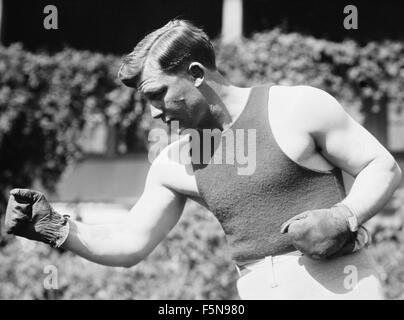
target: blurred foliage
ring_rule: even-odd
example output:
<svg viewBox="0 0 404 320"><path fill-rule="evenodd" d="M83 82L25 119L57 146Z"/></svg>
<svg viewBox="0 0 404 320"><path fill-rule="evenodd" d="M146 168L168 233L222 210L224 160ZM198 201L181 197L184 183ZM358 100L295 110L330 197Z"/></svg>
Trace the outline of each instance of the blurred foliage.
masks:
<svg viewBox="0 0 404 320"><path fill-rule="evenodd" d="M146 259L136 266L129 269L100 266L85 260L69 252L62 253L41 243L20 239L13 241L0 251L0 299L164 299L238 299L235 284L237 275L227 250L221 227L213 216L194 203L189 203L179 223L168 236ZM58 271L58 290L46 290L43 284L49 274L44 272L47 265L54 265Z"/></svg>
<svg viewBox="0 0 404 320"><path fill-rule="evenodd" d="M222 229L212 214L193 202L189 202L180 221L161 244L143 261L130 269L107 267L92 263L71 253L53 249L43 244L19 238L14 240L0 251L0 299L174 299L238 299L236 288L237 272L228 252ZM379 267L386 298L391 299L404 299L404 189L400 189L384 210L368 222L367 226L372 234L372 244L370 248ZM49 274L45 268L50 265L56 266L58 273L58 290L45 289L44 284Z"/></svg>
<svg viewBox="0 0 404 320"><path fill-rule="evenodd" d="M67 49L53 56L43 53L34 54L25 51L18 45L0 49L0 215L4 210L6 195L10 187L29 187L37 178L51 191L66 167L82 155L77 141L83 126L98 121L105 121L120 130L135 129L138 149L146 148L150 120L144 113L144 105L133 91L120 84L116 78L120 57ZM187 211L165 241L141 264L131 269L111 268L97 265L66 252L51 249L42 244L17 240L0 249L0 298L45 299L51 298L74 299L92 298L101 299L224 299L237 298L235 287L236 272L225 247L223 233L213 216L197 207ZM279 29L255 35L241 42L224 46L216 41L217 57L219 68L232 83L244 86L272 82L286 85L305 84L322 88L335 96L359 122L369 113L378 113L381 108L390 108L396 114L402 113L404 98L404 44L400 42L369 43L362 47L352 41L335 43L293 33L284 35ZM404 298L404 248L403 244L404 204L404 192L400 190L381 214L372 219L369 224L374 242L373 249L383 274L387 298ZM59 290L52 292L43 288L45 265L55 265L59 271Z"/></svg>
<svg viewBox="0 0 404 320"><path fill-rule="evenodd" d="M404 299L404 188L397 190L392 198L381 212L366 223L368 229L372 235L372 250L379 266L384 286L386 297L392 299Z"/></svg>
<svg viewBox="0 0 404 320"><path fill-rule="evenodd" d="M54 55L43 54L35 54L24 51L20 45L14 45L7 48L0 47L0 216L3 210L9 188L18 187L29 187L37 179L51 192L61 175L68 165L82 156L78 141L83 126L98 121L104 121L110 125L122 130L138 125L140 133L137 137L139 148L144 150L146 141L145 126L141 123L144 103L135 103L137 98L132 90L121 85L116 76L120 61L114 56L68 49Z"/></svg>
<svg viewBox="0 0 404 320"><path fill-rule="evenodd" d="M340 43L336 43L307 36L296 33L282 33L278 28L269 32L255 34L252 38L245 39L239 43L223 46L217 41L216 46L218 53L218 64L222 73L235 84L247 86L252 84L273 83L284 85L294 85L305 84L314 86L325 90L336 97L360 122L363 118L364 113L377 113L380 108L390 108L396 113L404 112L404 42L385 41L380 43L371 42L364 46L359 46L356 42L349 40Z"/></svg>

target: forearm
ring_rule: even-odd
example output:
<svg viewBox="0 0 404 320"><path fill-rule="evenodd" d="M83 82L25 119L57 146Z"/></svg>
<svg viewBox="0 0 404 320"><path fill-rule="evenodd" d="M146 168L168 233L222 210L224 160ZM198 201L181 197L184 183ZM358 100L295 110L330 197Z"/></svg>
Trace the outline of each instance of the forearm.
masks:
<svg viewBox="0 0 404 320"><path fill-rule="evenodd" d="M134 265L141 261L146 256L145 249L146 245L144 239L140 234L136 234L136 230L130 230L130 228L126 223L90 225L71 220L69 220L70 229L68 237L62 247L63 248L73 252L82 257L93 262L108 266L129 267Z"/></svg>
<svg viewBox="0 0 404 320"><path fill-rule="evenodd" d="M363 169L357 176L348 195L342 202L348 206L356 215L360 225L367 221L383 208L399 185L401 178L401 171L394 160L374 160Z"/></svg>

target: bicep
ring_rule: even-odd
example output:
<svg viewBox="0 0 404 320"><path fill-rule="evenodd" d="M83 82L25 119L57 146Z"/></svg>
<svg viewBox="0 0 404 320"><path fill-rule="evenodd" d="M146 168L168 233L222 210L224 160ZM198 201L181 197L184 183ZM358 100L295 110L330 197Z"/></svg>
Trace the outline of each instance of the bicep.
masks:
<svg viewBox="0 0 404 320"><path fill-rule="evenodd" d="M362 126L348 115L347 115L343 121L341 118L341 124L331 128L322 134L320 134L317 140L320 146L322 154L329 160L336 165L353 176L355 176L370 163L378 158L383 159L389 156L388 151L381 145L379 141Z"/></svg>
<svg viewBox="0 0 404 320"><path fill-rule="evenodd" d="M181 216L186 200L185 196L176 192L164 185L161 181L158 170L152 166L148 175L144 191L139 199L130 212L126 222L130 228L144 239L145 243L144 245L146 250L149 251L155 247L161 241L162 241L169 232L176 224Z"/></svg>
<svg viewBox="0 0 404 320"><path fill-rule="evenodd" d="M335 165L355 177L370 163L378 159L384 160L392 156L375 137L348 114L336 99L327 93L318 89L314 89L317 90L311 104L308 106L312 120L308 122L310 126L309 131L312 136L322 155Z"/></svg>

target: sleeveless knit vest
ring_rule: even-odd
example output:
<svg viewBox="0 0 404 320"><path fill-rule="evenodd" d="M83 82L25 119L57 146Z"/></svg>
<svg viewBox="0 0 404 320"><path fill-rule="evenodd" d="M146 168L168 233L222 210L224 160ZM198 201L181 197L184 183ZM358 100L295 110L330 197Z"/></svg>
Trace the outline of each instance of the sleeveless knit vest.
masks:
<svg viewBox="0 0 404 320"><path fill-rule="evenodd" d="M229 128L219 133L207 135L199 131L200 154L196 157L192 157L192 164L200 196L219 221L224 231L233 260L240 264L270 255L278 255L295 250L287 234L280 234L281 223L304 211L331 207L345 197L345 193L341 170L337 168L324 172L309 169L299 165L290 159L280 148L273 136L268 118L268 99L269 85L252 87L246 106L241 113ZM246 162L241 160L241 152L254 166L254 170L246 170ZM220 153L222 162L214 159ZM208 153L204 146L209 141ZM195 150L191 141L191 151Z"/></svg>

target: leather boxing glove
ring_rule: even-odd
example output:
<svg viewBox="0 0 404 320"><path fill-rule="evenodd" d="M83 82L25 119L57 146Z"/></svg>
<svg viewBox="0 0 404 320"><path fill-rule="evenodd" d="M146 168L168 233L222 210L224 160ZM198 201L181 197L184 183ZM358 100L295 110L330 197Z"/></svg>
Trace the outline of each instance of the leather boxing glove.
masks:
<svg viewBox="0 0 404 320"><path fill-rule="evenodd" d="M288 233L295 248L314 259L326 259L354 252L365 246L369 241L369 236L365 228L361 227L356 231L352 231L348 219L350 213L348 208L343 205L338 204L328 209L323 209L306 211L290 219L283 224L281 228L281 233Z"/></svg>
<svg viewBox="0 0 404 320"><path fill-rule="evenodd" d="M68 216L57 213L48 202L43 194L34 190L24 189L12 189L11 191L6 211L5 224L7 233L46 243L54 247L60 247L68 236L69 230Z"/></svg>

